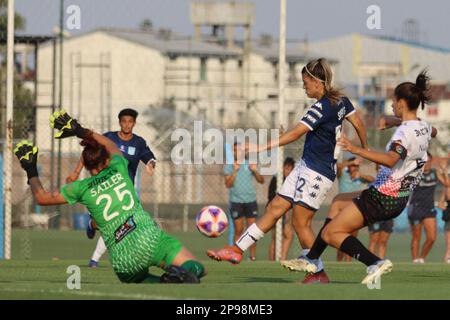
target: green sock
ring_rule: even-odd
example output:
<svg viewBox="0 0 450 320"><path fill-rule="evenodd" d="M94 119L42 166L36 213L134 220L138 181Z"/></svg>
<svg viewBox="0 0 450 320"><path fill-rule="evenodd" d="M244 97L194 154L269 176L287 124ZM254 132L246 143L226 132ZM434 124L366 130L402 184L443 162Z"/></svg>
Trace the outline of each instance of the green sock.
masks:
<svg viewBox="0 0 450 320"><path fill-rule="evenodd" d="M205 269L203 265L197 261L193 260L189 260L187 261L181 265L182 268L194 274L199 278L203 277L205 272Z"/></svg>

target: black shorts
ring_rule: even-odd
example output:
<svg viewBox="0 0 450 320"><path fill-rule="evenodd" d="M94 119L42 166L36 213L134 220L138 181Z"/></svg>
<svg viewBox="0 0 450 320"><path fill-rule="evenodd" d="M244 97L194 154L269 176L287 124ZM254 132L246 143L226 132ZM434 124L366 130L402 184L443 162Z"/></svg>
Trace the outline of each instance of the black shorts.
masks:
<svg viewBox="0 0 450 320"><path fill-rule="evenodd" d="M410 204L408 207L408 220L411 226L412 225L420 224L424 219L429 218L436 218L437 213L434 207L431 208L421 207L417 205Z"/></svg>
<svg viewBox="0 0 450 320"><path fill-rule="evenodd" d="M394 197L385 195L381 193L373 187L371 187L361 192L362 193L352 200L363 215L364 223L366 226L374 223L393 219L401 214L405 207L408 201L408 197Z"/></svg>
<svg viewBox="0 0 450 320"><path fill-rule="evenodd" d="M391 220L383 221L368 225L368 229L370 233L383 232L388 233L392 233L393 231L394 222L391 218Z"/></svg>
<svg viewBox="0 0 450 320"><path fill-rule="evenodd" d="M245 217L246 218L256 218L258 214L258 206L256 201L248 203L240 203L230 202L230 214L231 216L234 220Z"/></svg>

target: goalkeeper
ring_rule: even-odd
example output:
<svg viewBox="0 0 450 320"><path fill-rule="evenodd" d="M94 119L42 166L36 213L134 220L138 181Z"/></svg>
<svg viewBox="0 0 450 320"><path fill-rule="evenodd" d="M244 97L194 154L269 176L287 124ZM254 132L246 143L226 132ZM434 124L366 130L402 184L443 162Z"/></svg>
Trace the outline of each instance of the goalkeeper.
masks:
<svg viewBox="0 0 450 320"><path fill-rule="evenodd" d="M128 283L156 282L179 283L198 283L200 278L206 274L204 266L176 239L163 232L152 219L143 209L128 174L128 162L114 143L104 136L83 128L78 122L63 111L56 111L50 118L51 126L60 131L54 135L59 139L74 136L82 139L81 144L84 148L82 152L83 163L86 169L91 173L91 177L71 183L62 187L60 192L49 192L44 189L38 176L37 166L38 148L27 141L19 142L14 151L27 175L29 184L35 199L39 205L56 205L81 203L88 208L97 227L100 231L104 239L109 252L111 264L120 281ZM150 274L148 269L152 266L157 266L164 269L165 273L160 277Z"/></svg>

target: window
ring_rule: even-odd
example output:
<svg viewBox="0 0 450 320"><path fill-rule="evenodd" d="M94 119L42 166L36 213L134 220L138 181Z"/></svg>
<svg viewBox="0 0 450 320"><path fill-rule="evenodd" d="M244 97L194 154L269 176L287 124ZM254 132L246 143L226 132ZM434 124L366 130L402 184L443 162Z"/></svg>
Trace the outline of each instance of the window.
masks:
<svg viewBox="0 0 450 320"><path fill-rule="evenodd" d="M207 81L207 58L203 57L200 60L200 81Z"/></svg>

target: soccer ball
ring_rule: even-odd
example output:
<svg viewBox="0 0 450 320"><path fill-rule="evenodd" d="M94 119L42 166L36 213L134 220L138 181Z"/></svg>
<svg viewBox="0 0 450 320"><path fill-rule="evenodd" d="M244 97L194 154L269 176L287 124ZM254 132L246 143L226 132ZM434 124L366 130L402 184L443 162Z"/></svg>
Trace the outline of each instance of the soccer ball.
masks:
<svg viewBox="0 0 450 320"><path fill-rule="evenodd" d="M216 206L206 206L200 210L196 217L196 225L199 231L204 235L208 237L214 238L220 236L226 229L228 225L228 220L227 216L224 211L220 208Z"/></svg>

